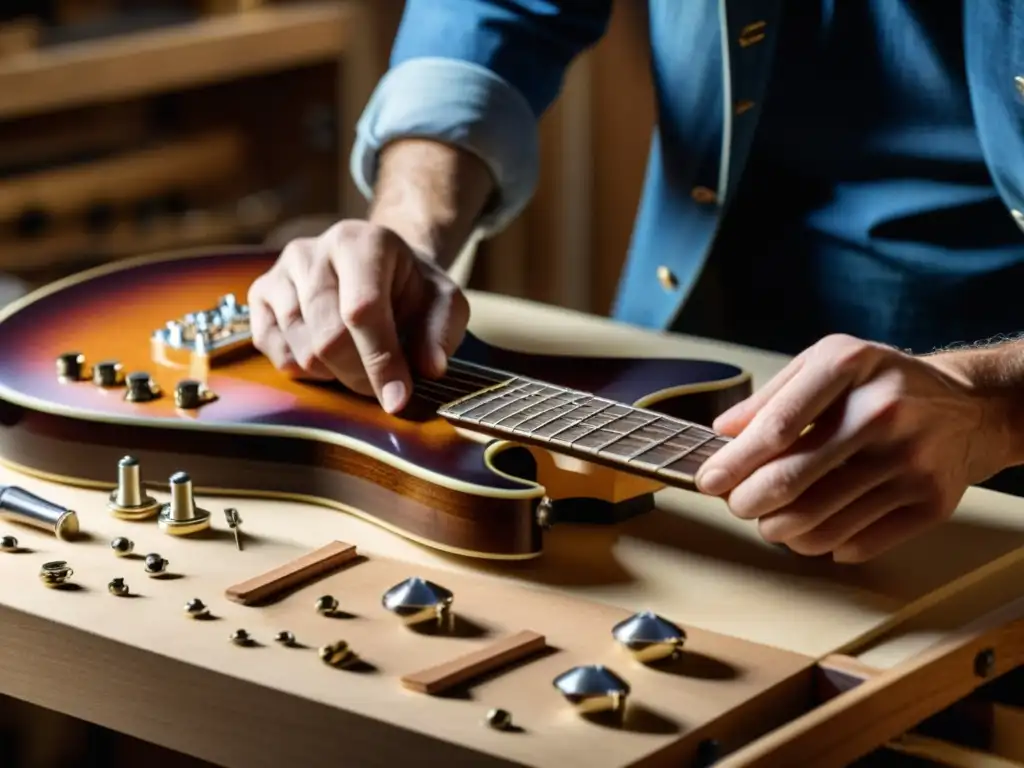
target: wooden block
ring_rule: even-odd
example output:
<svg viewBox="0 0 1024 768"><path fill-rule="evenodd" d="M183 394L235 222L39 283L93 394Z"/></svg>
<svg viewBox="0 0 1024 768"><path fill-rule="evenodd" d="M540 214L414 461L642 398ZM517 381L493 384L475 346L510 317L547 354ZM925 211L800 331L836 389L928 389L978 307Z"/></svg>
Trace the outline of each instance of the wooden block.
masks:
<svg viewBox="0 0 1024 768"><path fill-rule="evenodd" d="M401 677L402 684L408 689L432 695L441 693L459 684L500 668L541 651L547 646L545 636L532 631L523 631L498 641L478 651L472 652L436 666Z"/></svg>
<svg viewBox="0 0 1024 768"><path fill-rule="evenodd" d="M308 554L265 573L230 587L224 592L229 600L245 605L252 605L265 602L292 588L309 582L338 568L357 557L356 545L335 541Z"/></svg>

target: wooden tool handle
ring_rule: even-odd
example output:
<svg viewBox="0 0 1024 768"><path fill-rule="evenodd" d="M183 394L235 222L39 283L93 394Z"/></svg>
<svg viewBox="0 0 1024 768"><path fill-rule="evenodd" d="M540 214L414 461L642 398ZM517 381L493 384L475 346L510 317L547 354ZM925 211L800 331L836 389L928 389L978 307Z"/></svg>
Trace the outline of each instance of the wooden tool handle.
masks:
<svg viewBox="0 0 1024 768"><path fill-rule="evenodd" d="M445 691L459 684L512 663L542 650L547 646L545 636L532 631L523 631L498 641L482 649L430 668L404 676L400 680L406 688L419 692L434 695Z"/></svg>
<svg viewBox="0 0 1024 768"><path fill-rule="evenodd" d="M258 576L227 588L225 594L229 600L245 605L252 605L265 602L296 586L309 582L353 560L357 555L356 546L339 541L335 541L310 553Z"/></svg>

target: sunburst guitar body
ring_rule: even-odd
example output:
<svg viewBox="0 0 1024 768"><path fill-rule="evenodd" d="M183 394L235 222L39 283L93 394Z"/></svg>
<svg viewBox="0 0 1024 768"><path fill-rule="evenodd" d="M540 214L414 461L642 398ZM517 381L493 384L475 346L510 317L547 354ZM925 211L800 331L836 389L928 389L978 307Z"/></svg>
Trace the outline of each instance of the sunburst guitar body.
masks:
<svg viewBox="0 0 1024 768"><path fill-rule="evenodd" d="M276 370L251 344L245 298L253 281L276 261L278 251L239 248L149 256L95 268L45 287L6 308L0 316L0 460L15 470L69 484L115 489L118 461L128 454L139 460L145 485L165 489L172 473L188 472L198 493L303 499L343 509L428 546L471 557L524 560L542 553L544 528L559 521L613 523L651 508L654 492L666 486L692 487L694 469L725 441L703 425L750 393L750 376L732 365L704 360L595 358L531 354L498 348L468 334L443 380L418 382L413 405L397 417L339 385L296 380Z"/></svg>

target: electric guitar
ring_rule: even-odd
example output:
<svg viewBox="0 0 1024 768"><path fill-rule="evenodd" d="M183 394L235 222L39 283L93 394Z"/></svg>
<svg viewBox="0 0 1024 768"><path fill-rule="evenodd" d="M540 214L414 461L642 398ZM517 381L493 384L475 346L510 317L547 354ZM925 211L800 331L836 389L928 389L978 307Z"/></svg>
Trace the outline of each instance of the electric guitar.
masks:
<svg viewBox="0 0 1024 768"><path fill-rule="evenodd" d="M0 311L0 460L17 470L67 484L115 488L119 459L134 455L148 487L166 488L173 472L187 471L198 493L303 499L343 509L423 544L465 556L522 560L542 554L544 528L559 522L614 522L651 509L654 493L667 486L692 488L695 469L727 440L703 425L751 392L751 376L732 365L704 360L592 358L532 354L497 348L468 333L443 379L418 381L408 412L394 416L341 386L294 379L276 370L252 345L245 297L252 282L275 262L279 251L240 248L163 254L112 263L48 285Z"/></svg>

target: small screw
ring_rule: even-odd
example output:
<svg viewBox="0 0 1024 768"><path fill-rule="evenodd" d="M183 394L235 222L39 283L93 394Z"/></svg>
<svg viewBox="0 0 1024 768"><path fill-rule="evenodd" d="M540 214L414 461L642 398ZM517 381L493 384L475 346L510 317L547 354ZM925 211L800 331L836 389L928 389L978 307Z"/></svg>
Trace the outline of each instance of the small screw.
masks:
<svg viewBox="0 0 1024 768"><path fill-rule="evenodd" d="M339 605L338 601L333 596L325 595L317 599L315 606L317 612L323 615L328 615L333 613L338 610Z"/></svg>
<svg viewBox="0 0 1024 768"><path fill-rule="evenodd" d="M118 577L112 579L108 584L108 591L113 595L122 597L129 594L129 588L122 577Z"/></svg>
<svg viewBox="0 0 1024 768"><path fill-rule="evenodd" d="M355 655L345 640L323 646L319 650L319 655L322 661L331 666L343 666L355 660Z"/></svg>
<svg viewBox="0 0 1024 768"><path fill-rule="evenodd" d="M295 635L291 631L284 630L277 633L275 640L279 643L286 646L293 646L296 641Z"/></svg>
<svg viewBox="0 0 1024 768"><path fill-rule="evenodd" d="M985 678L992 674L995 664L995 653L993 649L985 649L977 654L974 661L974 669L975 675L981 678Z"/></svg>
<svg viewBox="0 0 1024 768"><path fill-rule="evenodd" d="M0 550L7 552L16 552L19 547L18 540L13 536L6 535L0 538Z"/></svg>
<svg viewBox="0 0 1024 768"><path fill-rule="evenodd" d="M508 730L512 725L512 715L506 710L497 708L489 710L486 716L486 723L492 728L496 730Z"/></svg>
<svg viewBox="0 0 1024 768"><path fill-rule="evenodd" d="M129 539L125 537L115 537L110 544L111 548L116 556L123 557L131 553L134 548L134 543Z"/></svg>
<svg viewBox="0 0 1024 768"><path fill-rule="evenodd" d="M159 575L164 573L169 565L169 562L158 554L153 553L146 556L145 561L145 570L150 575Z"/></svg>
<svg viewBox="0 0 1024 768"><path fill-rule="evenodd" d="M199 598L193 598L186 603L185 608L186 614L191 618L206 618L209 614L208 608Z"/></svg>
<svg viewBox="0 0 1024 768"><path fill-rule="evenodd" d="M247 631L243 629L237 629L230 635L230 639L234 644L242 646L247 646L252 644L252 640Z"/></svg>
<svg viewBox="0 0 1024 768"><path fill-rule="evenodd" d="M720 745L718 741L714 739L705 739L698 744L695 765L701 768L705 768L714 764L719 759Z"/></svg>

